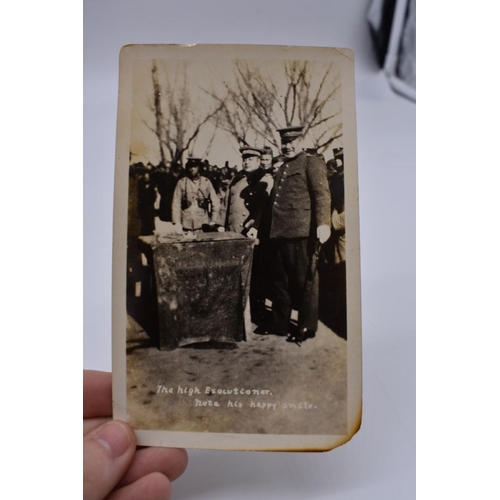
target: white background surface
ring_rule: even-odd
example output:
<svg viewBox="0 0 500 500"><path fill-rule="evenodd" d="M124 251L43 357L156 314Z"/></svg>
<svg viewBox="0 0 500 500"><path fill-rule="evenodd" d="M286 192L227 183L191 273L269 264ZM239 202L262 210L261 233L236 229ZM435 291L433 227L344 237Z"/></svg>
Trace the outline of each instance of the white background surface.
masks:
<svg viewBox="0 0 500 500"><path fill-rule="evenodd" d="M327 499L410 499L415 497L415 105L393 93L376 65L365 16L369 0L296 1L183 1L84 0L84 369L111 370L111 274L113 185L119 50L122 45L133 43L242 43L349 47L355 50L361 235L364 406L362 428L349 444L325 454L274 454L191 450L189 467L183 477L174 484L173 499Z"/></svg>

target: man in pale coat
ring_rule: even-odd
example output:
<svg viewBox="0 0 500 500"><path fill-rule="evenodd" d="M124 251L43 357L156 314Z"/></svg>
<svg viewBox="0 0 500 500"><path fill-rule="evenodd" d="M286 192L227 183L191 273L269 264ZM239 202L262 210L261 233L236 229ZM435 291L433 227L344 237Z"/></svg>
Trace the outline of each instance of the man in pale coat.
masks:
<svg viewBox="0 0 500 500"><path fill-rule="evenodd" d="M209 224L218 213L220 208L220 202L211 182L209 179L200 175L200 169L201 159L195 158L189 158L186 165L187 177L181 178L177 183L174 193L172 203L172 222L175 224L181 224L184 231L201 231L203 224Z"/></svg>
<svg viewBox="0 0 500 500"><path fill-rule="evenodd" d="M261 240L259 245L254 247L254 252L251 279L250 296L251 321L258 325L263 323L265 315L265 300L266 296L265 283L265 260L267 256L267 241L266 236L268 231L261 232L262 225L266 223L265 217L269 207L270 194L273 186L273 177L261 167L261 149L249 147L241 147L240 151L242 155L242 170L238 172L229 185L221 211L219 222L226 230L240 233L254 239Z"/></svg>

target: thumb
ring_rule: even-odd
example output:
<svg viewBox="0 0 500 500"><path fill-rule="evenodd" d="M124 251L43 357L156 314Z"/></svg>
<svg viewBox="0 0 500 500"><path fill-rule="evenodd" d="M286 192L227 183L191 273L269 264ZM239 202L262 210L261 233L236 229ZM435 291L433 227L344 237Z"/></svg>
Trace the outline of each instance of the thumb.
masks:
<svg viewBox="0 0 500 500"><path fill-rule="evenodd" d="M131 462L135 453L136 443L135 435L131 427L124 422L114 420L104 424L85 436L83 442L83 474L84 500L101 500L110 493L124 474Z"/></svg>

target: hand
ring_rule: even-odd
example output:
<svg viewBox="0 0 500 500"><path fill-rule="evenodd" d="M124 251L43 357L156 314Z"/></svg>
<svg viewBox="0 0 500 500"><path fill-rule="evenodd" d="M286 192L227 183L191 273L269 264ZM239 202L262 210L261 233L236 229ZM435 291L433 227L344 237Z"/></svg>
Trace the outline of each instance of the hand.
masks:
<svg viewBox="0 0 500 500"><path fill-rule="evenodd" d="M317 229L317 237L320 243L322 244L326 242L329 238L331 234L330 226L326 225L320 225Z"/></svg>
<svg viewBox="0 0 500 500"><path fill-rule="evenodd" d="M247 236L252 239L257 239L258 233L257 229L253 227L249 229L247 233Z"/></svg>
<svg viewBox="0 0 500 500"><path fill-rule="evenodd" d="M136 438L133 430L127 423L111 419L112 410L111 395L111 373L84 370L83 377L83 478L84 500L122 500L136 498L144 500L170 499L171 486L170 482L179 477L184 471L187 465L187 453L184 449L152 448L136 449Z"/></svg>

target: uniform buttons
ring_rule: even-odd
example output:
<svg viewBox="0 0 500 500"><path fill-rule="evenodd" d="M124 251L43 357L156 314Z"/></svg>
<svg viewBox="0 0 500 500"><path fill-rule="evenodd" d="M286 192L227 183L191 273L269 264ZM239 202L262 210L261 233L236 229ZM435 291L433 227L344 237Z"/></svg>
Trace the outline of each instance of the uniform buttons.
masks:
<svg viewBox="0 0 500 500"><path fill-rule="evenodd" d="M277 202L273 203L277 206L279 206Z"/></svg>
<svg viewBox="0 0 500 500"><path fill-rule="evenodd" d="M242 213L243 217L244 216L248 215L246 213Z"/></svg>

